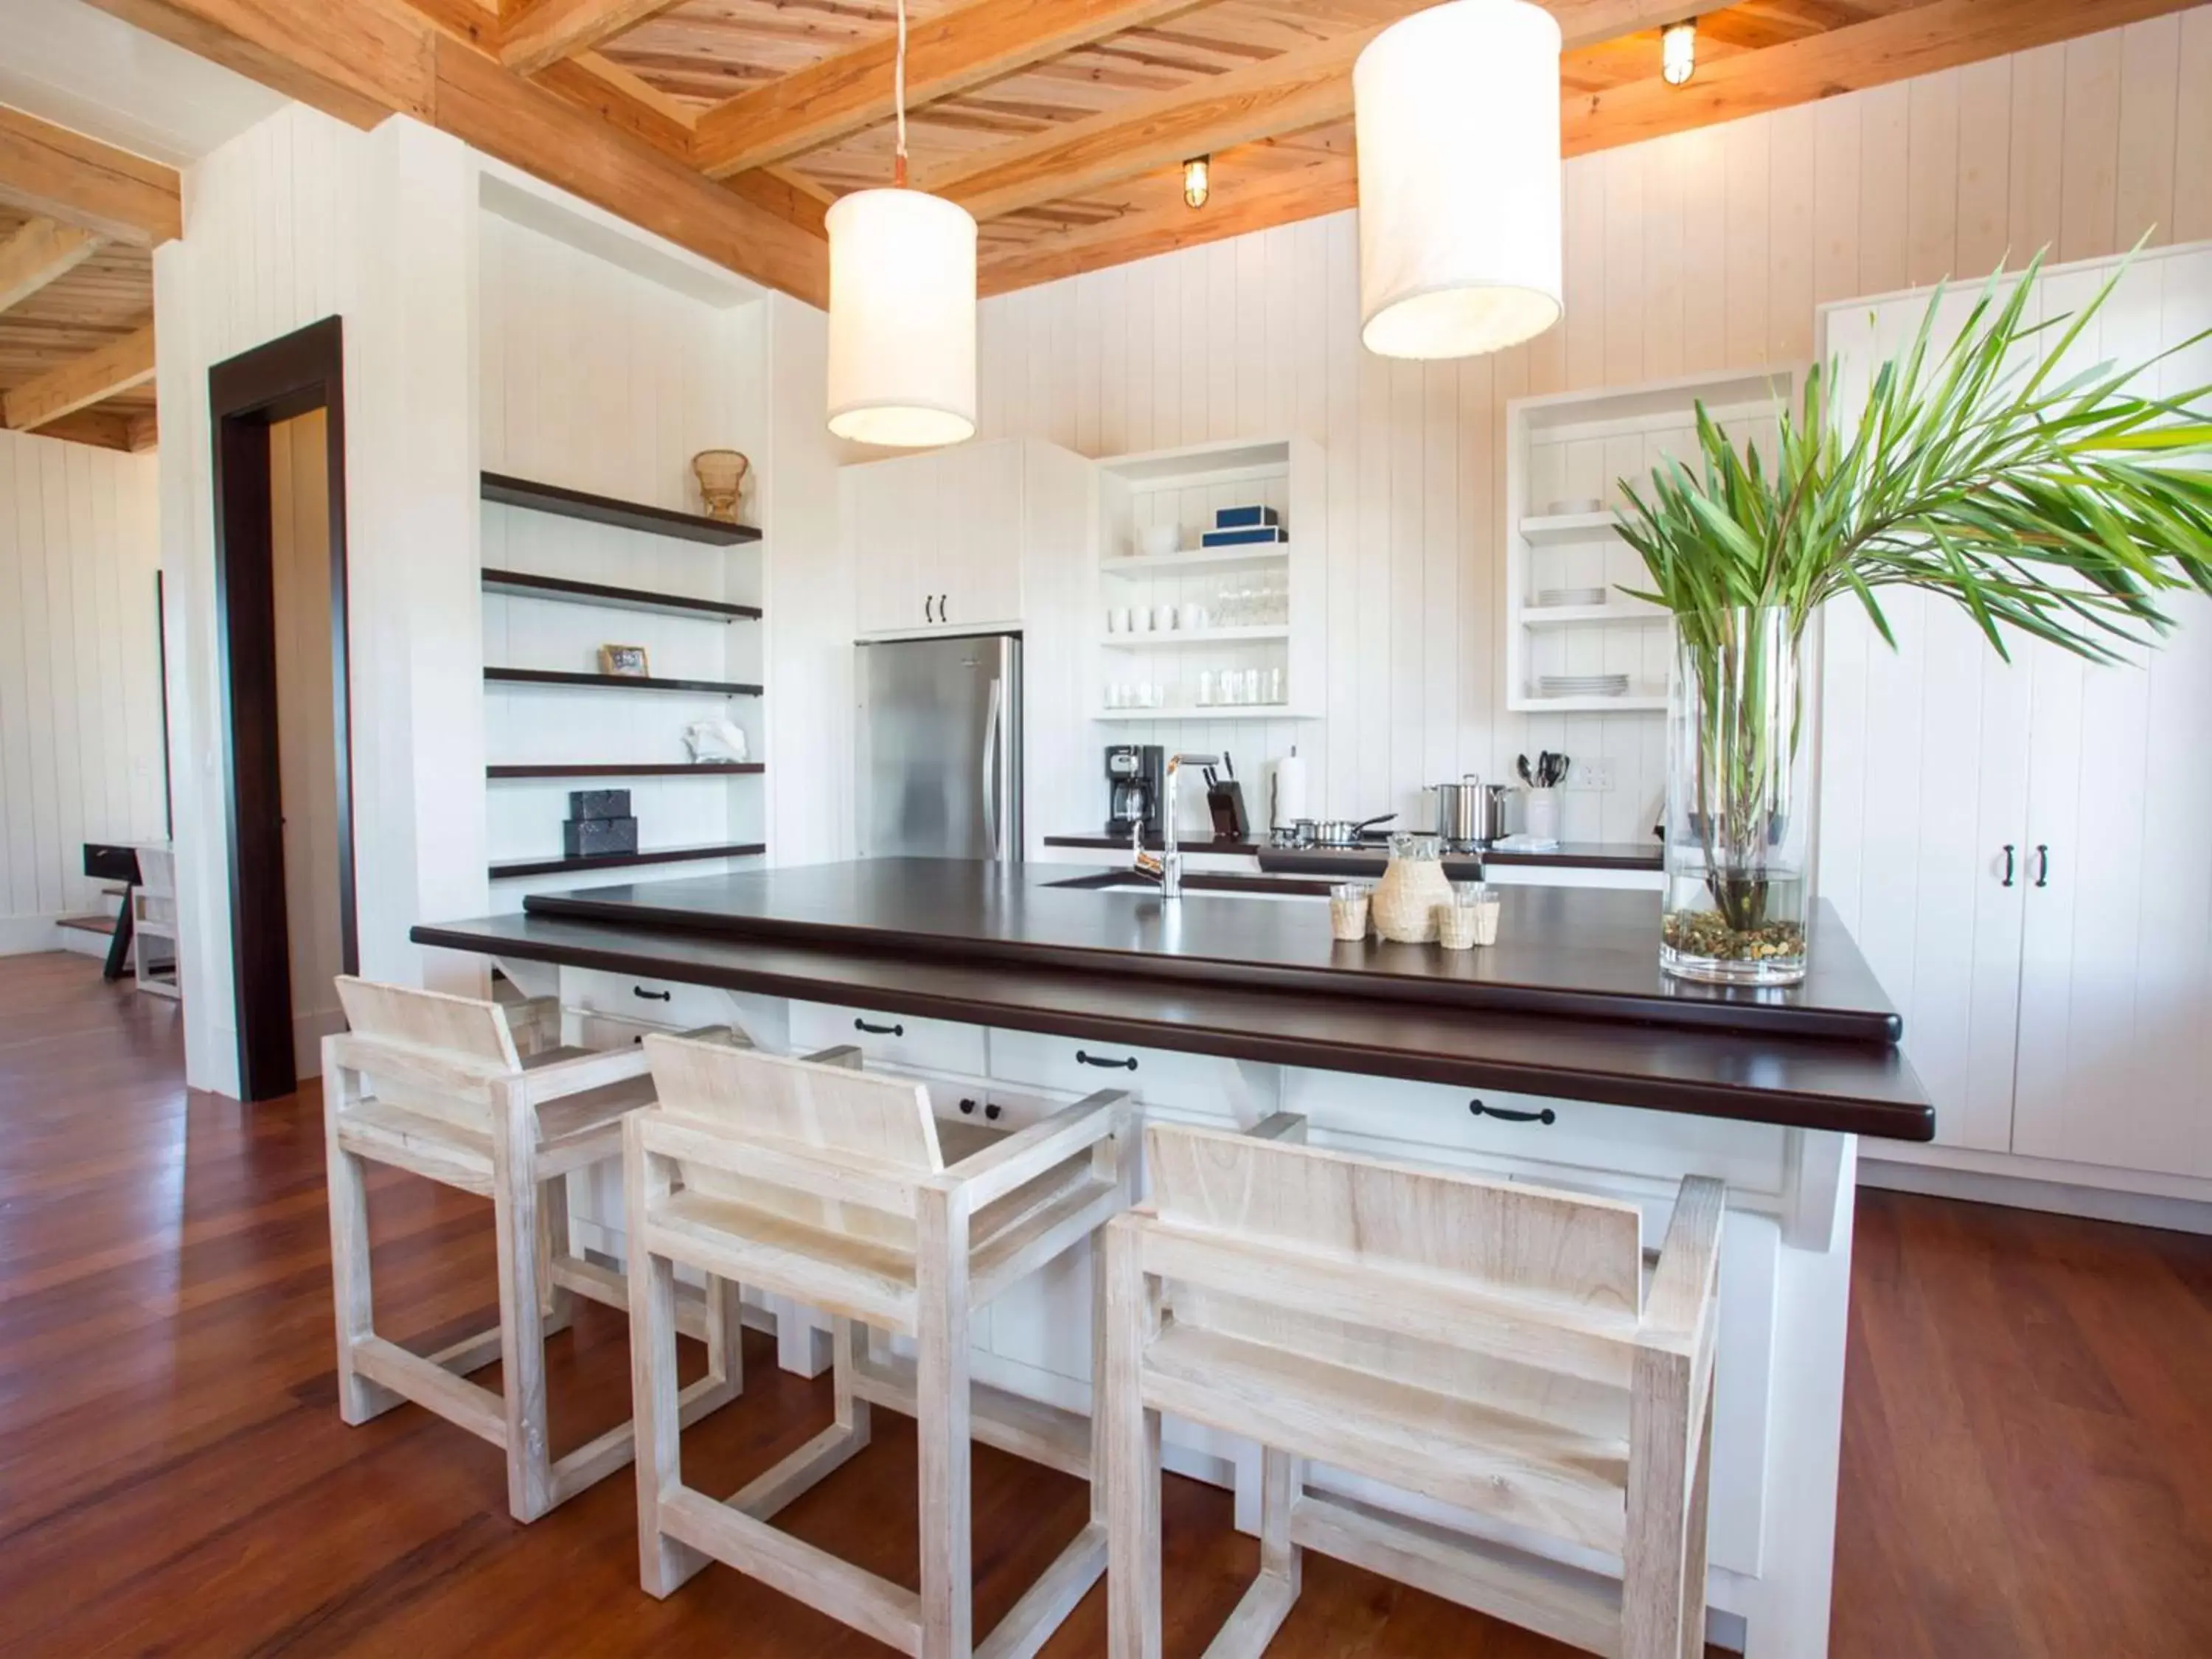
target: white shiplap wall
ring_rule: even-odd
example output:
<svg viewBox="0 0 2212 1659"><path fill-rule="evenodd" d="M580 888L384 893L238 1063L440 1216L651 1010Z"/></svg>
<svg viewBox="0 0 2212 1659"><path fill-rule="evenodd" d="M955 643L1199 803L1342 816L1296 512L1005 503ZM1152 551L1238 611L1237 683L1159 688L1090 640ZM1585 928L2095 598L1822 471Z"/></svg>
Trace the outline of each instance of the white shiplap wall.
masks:
<svg viewBox="0 0 2212 1659"><path fill-rule="evenodd" d="M81 843L165 838L156 587L159 556L156 459L22 434L0 431L0 953L55 948L53 918L100 909L96 884L82 876Z"/></svg>
<svg viewBox="0 0 2212 1659"><path fill-rule="evenodd" d="M664 507L698 510L690 457L711 446L762 454L763 388L756 300L716 306L493 211L481 215L480 407L484 468ZM726 712L746 732L752 759L767 758L760 699L580 689L502 688L486 691L486 750L491 762L684 762L687 724ZM595 672L601 643L644 644L655 675L761 683L764 674L763 625L653 615L489 594L483 596L483 662L493 665ZM762 604L761 553L752 545L721 549L487 503L481 507L484 565L744 604ZM745 779L607 779L606 786L629 788L643 847L766 840L765 781ZM504 781L489 785L489 845L495 860L559 855L571 781ZM574 885L577 877L557 875L495 884L494 908L516 909L527 890ZM647 872L670 878L728 867L708 861ZM741 515L757 518L759 482L750 477Z"/></svg>
<svg viewBox="0 0 2212 1659"><path fill-rule="evenodd" d="M2065 259L2118 252L2152 225L2160 242L2212 235L2212 7L2046 48L1574 161L1565 167L1566 320L1532 345L1492 357L1437 366L1387 362L1358 348L1356 219L1341 213L986 301L979 318L982 435L1041 435L1092 456L1291 431L1325 447L1329 635L1327 719L1315 723L1084 726L1071 741L1158 740L1237 750L1243 771L1297 744L1313 764L1315 808L1332 815L1421 811L1420 786L1468 770L1508 776L1515 753L1545 747L1615 758L1613 791L1566 795L1564 832L1571 839L1642 837L1662 783L1658 715L1513 715L1504 710L1500 549L1504 403L1514 397L1799 361L1811 356L1815 304L1990 269L2049 243ZM1103 811L1103 781L1068 799L1031 801L1050 828L1079 829Z"/></svg>

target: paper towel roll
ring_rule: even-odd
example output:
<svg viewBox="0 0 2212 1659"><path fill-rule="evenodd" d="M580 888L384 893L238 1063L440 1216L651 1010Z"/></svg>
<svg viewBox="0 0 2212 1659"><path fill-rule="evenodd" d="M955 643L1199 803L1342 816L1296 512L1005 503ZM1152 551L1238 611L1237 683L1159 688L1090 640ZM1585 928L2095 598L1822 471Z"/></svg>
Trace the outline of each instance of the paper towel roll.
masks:
<svg viewBox="0 0 2212 1659"><path fill-rule="evenodd" d="M1281 827L1308 816L1306 763L1294 751L1275 762L1271 790L1272 824Z"/></svg>

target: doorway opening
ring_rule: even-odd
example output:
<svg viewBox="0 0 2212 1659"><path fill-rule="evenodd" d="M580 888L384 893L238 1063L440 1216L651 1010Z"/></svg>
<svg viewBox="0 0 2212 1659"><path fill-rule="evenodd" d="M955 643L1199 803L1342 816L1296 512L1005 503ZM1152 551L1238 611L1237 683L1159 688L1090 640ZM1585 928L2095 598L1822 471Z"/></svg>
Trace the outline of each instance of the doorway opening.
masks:
<svg viewBox="0 0 2212 1659"><path fill-rule="evenodd" d="M219 658L227 744L226 793L228 877L241 1097L251 1102L288 1094L319 1068L320 1036L339 1027L331 975L358 969L349 708L342 323L333 316L210 369Z"/></svg>

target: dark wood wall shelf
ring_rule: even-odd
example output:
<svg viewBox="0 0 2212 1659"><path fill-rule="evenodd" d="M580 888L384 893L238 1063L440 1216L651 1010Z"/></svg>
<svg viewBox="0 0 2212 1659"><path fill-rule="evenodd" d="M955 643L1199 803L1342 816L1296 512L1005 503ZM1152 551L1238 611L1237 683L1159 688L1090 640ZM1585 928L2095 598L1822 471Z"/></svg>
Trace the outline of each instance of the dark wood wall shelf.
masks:
<svg viewBox="0 0 2212 1659"><path fill-rule="evenodd" d="M761 619L764 612L758 607L521 572L484 568L481 574L483 590L512 596L725 622Z"/></svg>
<svg viewBox="0 0 2212 1659"><path fill-rule="evenodd" d="M492 880L636 866L683 862L758 855L767 851L764 843L723 843L641 850L635 853L599 854L496 862L489 866Z"/></svg>
<svg viewBox="0 0 2212 1659"><path fill-rule="evenodd" d="M766 769L762 763L714 762L710 763L494 764L487 767L487 778L495 780L667 776L721 776L760 775Z"/></svg>
<svg viewBox="0 0 2212 1659"><path fill-rule="evenodd" d="M757 527L726 523L701 515L616 499L486 471L480 477L483 499L540 512L711 545L729 545L760 540L760 531Z"/></svg>
<svg viewBox="0 0 2212 1659"><path fill-rule="evenodd" d="M642 691L702 692L728 696L761 696L764 689L759 684L699 679L617 675L591 672L498 667L486 667L483 677L488 684L517 684Z"/></svg>

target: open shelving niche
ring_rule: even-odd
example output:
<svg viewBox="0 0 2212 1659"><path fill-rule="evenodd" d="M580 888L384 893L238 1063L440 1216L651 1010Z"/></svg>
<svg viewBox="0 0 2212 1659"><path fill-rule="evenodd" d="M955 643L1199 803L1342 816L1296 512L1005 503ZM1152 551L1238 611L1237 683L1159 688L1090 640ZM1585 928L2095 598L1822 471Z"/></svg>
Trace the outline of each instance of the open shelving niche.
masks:
<svg viewBox="0 0 2212 1659"><path fill-rule="evenodd" d="M1777 434L1776 410L1794 397L1800 370L1787 364L1765 369L1681 378L1635 387L1555 394L1511 401L1507 409L1505 673L1508 708L1524 713L1660 714L1665 711L1671 640L1666 612L1620 591L1646 585L1641 561L1614 527L1620 478L1643 479L1670 456L1696 469L1695 407L1699 403L1739 441L1750 440L1771 456ZM1538 690L1541 676L1626 673L1630 689L1620 696L1546 696ZM1542 592L1601 588L1600 603L1538 605Z"/></svg>
<svg viewBox="0 0 2212 1659"><path fill-rule="evenodd" d="M480 196L483 441L480 496L489 867L495 907L513 908L524 892L592 871L618 881L632 866L725 868L766 852L763 531L699 514L690 457L714 444L763 453L757 368L761 291L742 279L501 169ZM562 859L561 829L570 789L635 784L641 844L638 854ZM692 720L728 717L747 735L746 763L692 765L683 736ZM598 653L602 644L643 645L649 656L647 677L602 675ZM756 471L743 499L746 509L765 499Z"/></svg>
<svg viewBox="0 0 2212 1659"><path fill-rule="evenodd" d="M1109 458L1098 462L1101 524L1085 636L1091 641L1087 679L1090 719L1108 723L1316 720L1323 713L1326 655L1319 445L1302 438L1273 438L1214 442ZM1224 624L1219 619L1224 596L1255 574L1281 572L1287 587L1287 620L1281 623ZM1206 548L1200 541L1220 507L1262 505L1274 508L1286 538L1277 544ZM1200 673L1282 669L1285 695L1280 703L1200 703ZM1213 614L1212 626L1194 631L1109 632L1107 614L1116 608L1203 605ZM1158 686L1162 702L1151 707L1109 707L1108 688L1115 684ZM1160 556L1139 552L1144 530L1165 522L1179 526L1178 550Z"/></svg>

